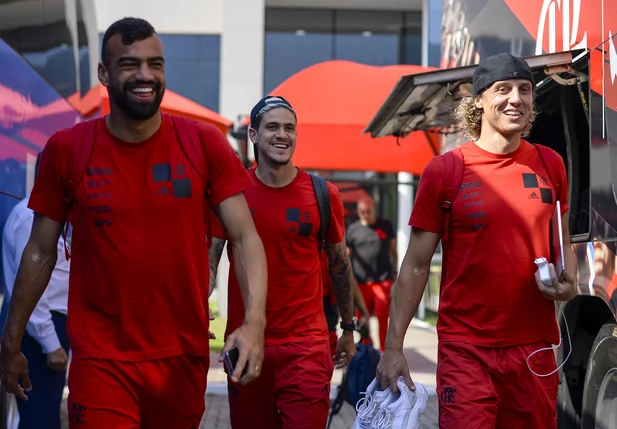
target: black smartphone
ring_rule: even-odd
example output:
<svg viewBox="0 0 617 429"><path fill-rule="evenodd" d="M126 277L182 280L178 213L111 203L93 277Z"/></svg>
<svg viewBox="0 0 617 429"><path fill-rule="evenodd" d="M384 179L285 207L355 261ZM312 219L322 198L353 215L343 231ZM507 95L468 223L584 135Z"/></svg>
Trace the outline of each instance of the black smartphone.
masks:
<svg viewBox="0 0 617 429"><path fill-rule="evenodd" d="M224 352L223 359L224 357L224 362L226 366L230 376L233 374L236 365L239 357L239 351L237 347L234 347L228 351ZM246 375L248 364L244 369L242 376Z"/></svg>

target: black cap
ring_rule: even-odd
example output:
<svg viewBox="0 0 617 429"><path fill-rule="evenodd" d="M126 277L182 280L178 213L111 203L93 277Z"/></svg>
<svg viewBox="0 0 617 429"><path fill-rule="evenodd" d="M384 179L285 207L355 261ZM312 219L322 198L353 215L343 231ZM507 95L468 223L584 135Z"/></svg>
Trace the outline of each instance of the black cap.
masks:
<svg viewBox="0 0 617 429"><path fill-rule="evenodd" d="M526 61L520 58L507 53L502 53L485 58L479 63L473 75L472 86L472 95L475 97L483 90L489 87L496 82L501 81L515 79L524 79L529 81L534 84L533 75L531 69Z"/></svg>
<svg viewBox="0 0 617 429"><path fill-rule="evenodd" d="M285 108L289 110L295 114L294 110L290 103L282 97L278 96L266 96L259 101L253 108L250 115L250 127L254 128L253 126L257 117L261 114L263 109L267 106L277 107L281 107Z"/></svg>

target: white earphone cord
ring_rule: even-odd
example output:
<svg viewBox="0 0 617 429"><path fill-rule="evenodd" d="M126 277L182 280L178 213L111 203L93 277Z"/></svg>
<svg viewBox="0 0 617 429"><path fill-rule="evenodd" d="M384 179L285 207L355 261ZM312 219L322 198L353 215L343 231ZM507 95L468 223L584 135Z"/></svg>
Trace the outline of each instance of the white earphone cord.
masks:
<svg viewBox="0 0 617 429"><path fill-rule="evenodd" d="M550 347L542 348L530 354L527 358L526 362L529 369L533 374L539 377L546 377L552 375L558 371L563 366L570 356L572 351L571 339L568 325L567 321L564 317L564 322L568 338L569 349L568 353L566 357L563 361L556 369L551 372L547 374L538 374L534 372L529 363L529 359L536 354L542 351L553 351L559 348L562 344L562 336L560 324L558 317L559 340L559 344L555 346ZM563 316L563 303L559 302L558 305L560 316Z"/></svg>

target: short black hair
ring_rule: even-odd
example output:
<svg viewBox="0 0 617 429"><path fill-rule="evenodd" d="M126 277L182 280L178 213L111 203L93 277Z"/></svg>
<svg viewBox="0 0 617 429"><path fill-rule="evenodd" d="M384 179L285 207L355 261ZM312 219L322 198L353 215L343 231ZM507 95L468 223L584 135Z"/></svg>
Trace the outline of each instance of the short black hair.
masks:
<svg viewBox="0 0 617 429"><path fill-rule="evenodd" d="M153 26L147 21L140 18L126 17L115 22L107 29L103 37L101 52L101 56L103 64L107 65L109 61L109 57L106 51L107 45L110 38L117 34L121 34L123 45L130 45L136 41L143 40L155 34L157 34Z"/></svg>

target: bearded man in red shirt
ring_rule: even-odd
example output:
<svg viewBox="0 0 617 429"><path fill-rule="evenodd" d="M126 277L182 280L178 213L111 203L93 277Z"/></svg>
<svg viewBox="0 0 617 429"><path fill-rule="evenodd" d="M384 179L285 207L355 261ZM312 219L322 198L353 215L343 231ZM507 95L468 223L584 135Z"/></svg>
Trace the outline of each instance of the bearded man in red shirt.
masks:
<svg viewBox="0 0 617 429"><path fill-rule="evenodd" d="M109 115L53 134L42 153L39 171L28 205L35 213L31 236L22 255L1 346L1 368L3 388L25 400L31 387L26 360L19 348L28 319L48 283L57 258L56 244L70 215L73 223L72 250L68 308L68 332L73 352L69 378L69 427L87 429L145 428L149 429L198 428L205 408L204 399L209 364L207 230L207 213L212 207L226 227L238 264L241 291L247 296L243 323L226 338L241 351L236 377L244 385L259 376L263 354L267 276L264 248L257 234L242 192L253 183L222 133L212 125L163 114L158 110L165 90L163 43L147 21L128 17L113 24L103 36L99 81L108 89L111 110ZM74 159L86 148L91 150L69 207L67 197ZM188 134L194 134L188 141L181 136L180 123ZM198 171L196 158L203 160L203 171ZM78 127L93 132L79 134ZM190 142L195 152L186 151ZM247 374L239 378L246 365Z"/></svg>

